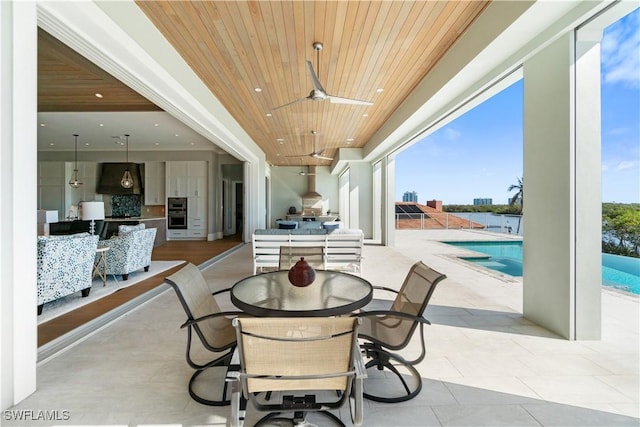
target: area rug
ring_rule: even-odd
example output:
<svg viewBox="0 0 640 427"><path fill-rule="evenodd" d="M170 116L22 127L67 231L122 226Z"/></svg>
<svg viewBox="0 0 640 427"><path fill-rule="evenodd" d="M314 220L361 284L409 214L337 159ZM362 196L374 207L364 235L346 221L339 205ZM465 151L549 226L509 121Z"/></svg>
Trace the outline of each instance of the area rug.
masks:
<svg viewBox="0 0 640 427"><path fill-rule="evenodd" d="M117 276L109 275L104 287L103 282L99 277L94 278L89 296L83 298L80 291L75 293L48 303L44 305L42 314L38 316L38 324L46 322L54 318L111 294L121 289L132 286L144 280L167 270L184 262L185 261L152 261L148 272L144 272L143 269L129 274L129 279L124 281L120 275Z"/></svg>

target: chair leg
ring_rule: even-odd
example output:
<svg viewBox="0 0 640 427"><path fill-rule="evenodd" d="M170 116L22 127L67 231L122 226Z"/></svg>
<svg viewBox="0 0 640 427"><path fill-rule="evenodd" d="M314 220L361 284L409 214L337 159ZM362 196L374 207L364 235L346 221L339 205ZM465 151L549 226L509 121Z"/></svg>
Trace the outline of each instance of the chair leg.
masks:
<svg viewBox="0 0 640 427"><path fill-rule="evenodd" d="M210 406L226 406L231 404L231 400L227 398L228 384L225 380L222 390L222 396L220 400L207 399L197 394L193 389L194 384L199 375L209 368L214 367L228 367L232 357L233 349L231 351L196 370L196 371L192 376L189 382L188 389L190 396L199 403Z"/></svg>
<svg viewBox="0 0 640 427"><path fill-rule="evenodd" d="M144 269L145 272L148 272L149 271L149 267L151 266L145 266Z"/></svg>
<svg viewBox="0 0 640 427"><path fill-rule="evenodd" d="M86 288L81 290L81 295L82 297L86 297L89 296L90 290L91 292L91 287Z"/></svg>
<svg viewBox="0 0 640 427"><path fill-rule="evenodd" d="M399 396L391 397L381 396L369 393L365 390L363 393L364 398L375 401L385 403L395 403L407 401L412 399L420 393L422 386L422 379L420 374L415 367L396 358L378 347L365 347L366 356L373 358L364 366L368 369L375 366L377 370L382 370L386 369L395 374L401 383L404 389L406 394ZM392 363L393 360L408 370L410 375L415 380L415 385L412 389L407 383L404 377ZM365 379L364 383L366 387L367 382Z"/></svg>
<svg viewBox="0 0 640 427"><path fill-rule="evenodd" d="M41 315L43 311L43 305L45 304L41 304L37 306L37 315Z"/></svg>
<svg viewBox="0 0 640 427"><path fill-rule="evenodd" d="M306 427L315 426L306 421L306 415L310 412L296 411L293 414L292 418L282 417L283 412L274 412L266 415L256 422L255 427L259 427L263 425L272 427L277 426ZM346 425L334 414L328 411L313 411L310 413L323 415L330 419L337 427L346 427ZM323 423L322 425L327 425Z"/></svg>
<svg viewBox="0 0 640 427"><path fill-rule="evenodd" d="M126 274L122 274L122 280L124 281L128 280L129 275L128 273Z"/></svg>

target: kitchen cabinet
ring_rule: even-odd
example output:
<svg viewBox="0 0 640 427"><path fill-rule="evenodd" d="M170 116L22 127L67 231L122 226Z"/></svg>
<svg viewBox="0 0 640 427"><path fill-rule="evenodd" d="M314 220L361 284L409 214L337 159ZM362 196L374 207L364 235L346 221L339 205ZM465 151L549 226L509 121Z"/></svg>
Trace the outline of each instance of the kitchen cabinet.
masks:
<svg viewBox="0 0 640 427"><path fill-rule="evenodd" d="M71 187L68 183L76 166L75 162L52 162L44 161L38 163L38 170L37 174L38 184L38 208L46 210L57 210L60 219L67 218L70 206L79 204L83 201L101 200L101 196L96 195L97 173L97 162L77 162L79 180L83 183L77 188Z"/></svg>
<svg viewBox="0 0 640 427"><path fill-rule="evenodd" d="M145 162L145 168L144 205L164 205L166 201L165 186L165 162Z"/></svg>
<svg viewBox="0 0 640 427"><path fill-rule="evenodd" d="M188 236L188 230L182 229L170 229L168 230L167 231L167 239L169 240L173 240L186 239Z"/></svg>
<svg viewBox="0 0 640 427"><path fill-rule="evenodd" d="M65 217L71 205L78 205L84 201L102 200L101 196L97 197L96 189L97 179L97 162L77 162L79 180L82 184L78 188L74 188L68 185L68 181L70 180L76 165L72 161L65 164L65 183L67 183L65 187Z"/></svg>
<svg viewBox="0 0 640 427"><path fill-rule="evenodd" d="M166 163L166 175L167 197L187 197L187 230L168 230L168 238L179 239L207 239L207 206L208 202L207 187L207 161L181 161L175 162L171 161Z"/></svg>
<svg viewBox="0 0 640 427"><path fill-rule="evenodd" d="M206 195L206 177L195 176L189 176L187 180L187 197L201 197Z"/></svg>
<svg viewBox="0 0 640 427"><path fill-rule="evenodd" d="M187 162L181 161L168 161L165 166L166 170L166 197L188 197L188 189L187 185L188 181Z"/></svg>
<svg viewBox="0 0 640 427"><path fill-rule="evenodd" d="M38 196L37 205L38 209L47 210L56 210L60 219L66 217L65 202L65 186L68 185L65 181L65 162L38 162L38 169L37 173L38 183Z"/></svg>
<svg viewBox="0 0 640 427"><path fill-rule="evenodd" d="M193 238L206 238L207 233L206 224L207 222L206 197L189 197L188 200L187 223L187 236Z"/></svg>

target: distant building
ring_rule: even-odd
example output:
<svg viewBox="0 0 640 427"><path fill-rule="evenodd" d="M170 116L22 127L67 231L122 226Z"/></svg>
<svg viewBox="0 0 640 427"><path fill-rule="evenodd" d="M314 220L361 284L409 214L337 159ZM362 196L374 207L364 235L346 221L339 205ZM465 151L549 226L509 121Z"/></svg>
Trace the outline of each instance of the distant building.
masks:
<svg viewBox="0 0 640 427"><path fill-rule="evenodd" d="M492 198L474 198L473 200L473 204L474 206L483 205L492 205Z"/></svg>
<svg viewBox="0 0 640 427"><path fill-rule="evenodd" d="M414 191L410 192L408 191L404 193L402 199L403 202L412 202L417 203L418 201L418 196L417 192Z"/></svg>

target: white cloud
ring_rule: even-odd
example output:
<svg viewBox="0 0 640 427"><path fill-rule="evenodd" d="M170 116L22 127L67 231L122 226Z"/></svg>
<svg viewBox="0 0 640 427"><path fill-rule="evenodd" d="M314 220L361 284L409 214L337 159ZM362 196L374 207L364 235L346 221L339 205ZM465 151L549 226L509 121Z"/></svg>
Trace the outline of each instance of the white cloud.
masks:
<svg viewBox="0 0 640 427"><path fill-rule="evenodd" d="M622 161L616 166L615 170L617 171L621 171L627 169L633 168L635 166L635 162L629 161Z"/></svg>
<svg viewBox="0 0 640 427"><path fill-rule="evenodd" d="M603 82L611 84L620 83L634 87L640 87L640 9L638 9L631 14L610 26L605 32L601 45L601 50L603 73Z"/></svg>
<svg viewBox="0 0 640 427"><path fill-rule="evenodd" d="M446 139L452 141L456 140L461 136L461 132L457 130L450 127L449 127L444 130Z"/></svg>
<svg viewBox="0 0 640 427"><path fill-rule="evenodd" d="M616 135L614 136L620 135L624 135L628 133L629 129L630 128L624 127L616 127L618 128L613 128L608 131L607 133L610 135Z"/></svg>

